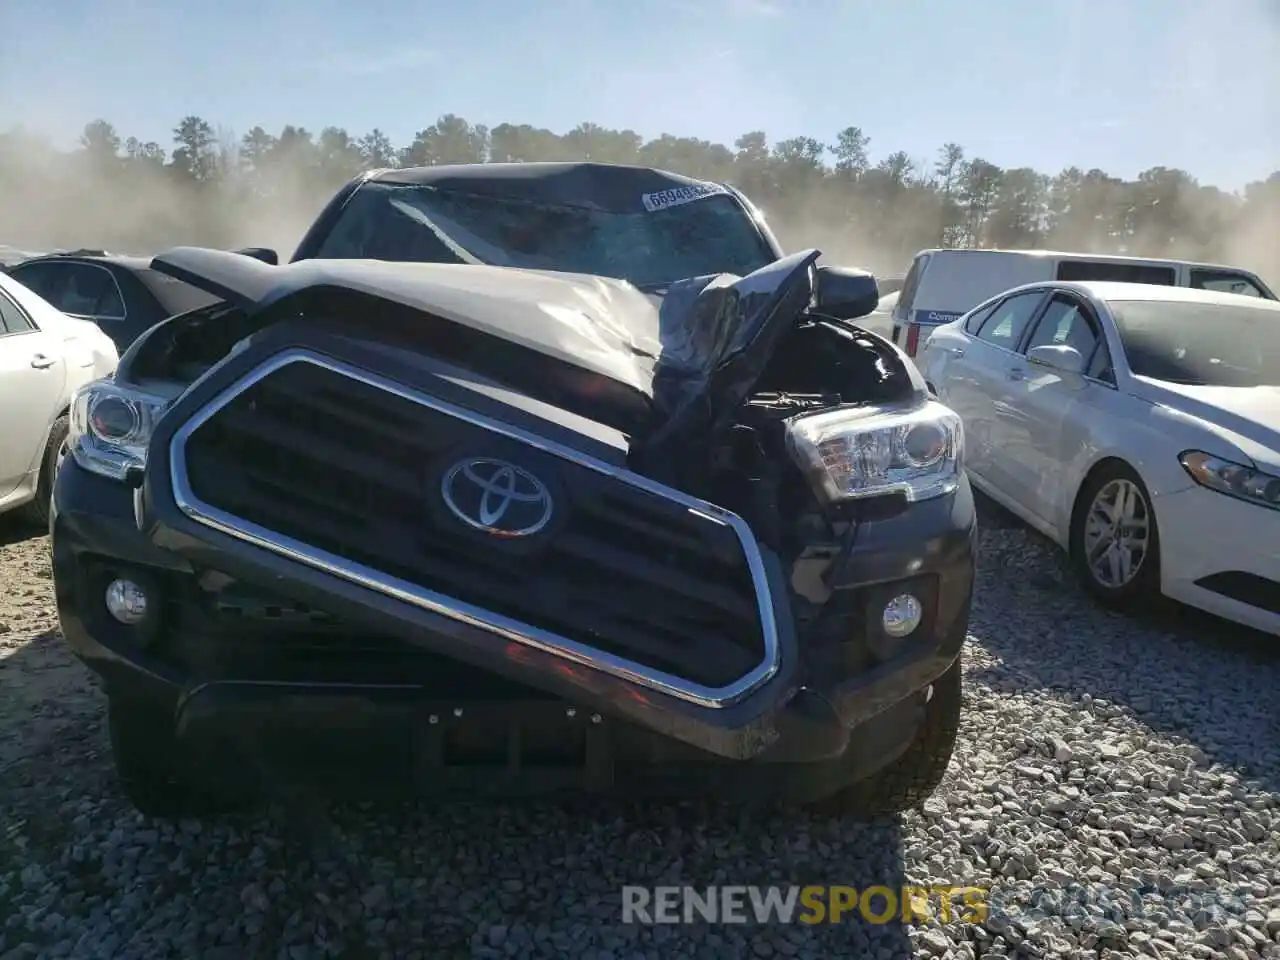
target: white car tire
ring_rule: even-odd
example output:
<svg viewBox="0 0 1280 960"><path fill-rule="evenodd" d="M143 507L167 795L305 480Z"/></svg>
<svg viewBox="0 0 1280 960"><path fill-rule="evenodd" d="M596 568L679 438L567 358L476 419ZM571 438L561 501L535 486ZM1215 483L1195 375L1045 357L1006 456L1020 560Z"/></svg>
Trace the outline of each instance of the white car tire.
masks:
<svg viewBox="0 0 1280 960"><path fill-rule="evenodd" d="M1124 461L1112 460L1102 464L1091 473L1080 490L1072 520L1070 543L1071 562L1084 588L1103 605L1117 610L1134 611L1151 607L1160 597L1160 546L1158 526L1147 488L1136 472Z"/></svg>
<svg viewBox="0 0 1280 960"><path fill-rule="evenodd" d="M33 522L47 527L50 521L52 496L58 470L65 455L69 429L69 417L64 415L57 418L52 425L42 460L35 498L26 506L25 515Z"/></svg>

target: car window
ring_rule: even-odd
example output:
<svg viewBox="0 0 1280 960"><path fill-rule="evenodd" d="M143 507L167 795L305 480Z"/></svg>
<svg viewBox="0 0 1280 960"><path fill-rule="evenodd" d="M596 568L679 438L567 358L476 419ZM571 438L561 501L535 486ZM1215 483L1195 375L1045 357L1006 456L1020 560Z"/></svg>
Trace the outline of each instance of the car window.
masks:
<svg viewBox="0 0 1280 960"><path fill-rule="evenodd" d="M1248 297L1228 303L1189 301L1111 301L1111 308L1128 365L1134 375L1186 385L1230 387L1280 386L1280 309L1267 299L1251 303Z"/></svg>
<svg viewBox="0 0 1280 960"><path fill-rule="evenodd" d="M100 271L109 278L109 284L104 288L98 301L95 316L101 319L125 319L127 312L119 284L115 277L107 271Z"/></svg>
<svg viewBox="0 0 1280 960"><path fill-rule="evenodd" d="M61 291L62 303L58 306L63 312L100 319L123 320L125 315L124 305L117 283L109 270L103 267L82 263L68 265L66 282Z"/></svg>
<svg viewBox="0 0 1280 960"><path fill-rule="evenodd" d="M1089 360L1099 339L1097 331L1081 303L1073 297L1060 293L1053 296L1037 324L1027 345L1027 351L1036 346L1053 345L1069 346L1076 349L1085 361Z"/></svg>
<svg viewBox="0 0 1280 960"><path fill-rule="evenodd" d="M1100 341L1085 372L1086 376L1115 386L1114 370L1109 349L1105 341Z"/></svg>
<svg viewBox="0 0 1280 960"><path fill-rule="evenodd" d="M4 293L0 291L0 336L26 332L33 329L33 325L24 312Z"/></svg>
<svg viewBox="0 0 1280 960"><path fill-rule="evenodd" d="M964 326L967 333L974 334L980 329L984 321L1000 306L1003 301L998 301L983 309L978 311L966 321Z"/></svg>
<svg viewBox="0 0 1280 960"><path fill-rule="evenodd" d="M977 336L982 340L1005 349L1015 350L1028 324L1042 298L1042 291L1032 291L1010 297L1001 302L979 329Z"/></svg>
<svg viewBox="0 0 1280 960"><path fill-rule="evenodd" d="M1176 270L1172 267L1109 261L1065 260L1058 264L1056 280L1072 282L1097 281L1137 283L1171 286L1176 285Z"/></svg>
<svg viewBox="0 0 1280 960"><path fill-rule="evenodd" d="M1194 288L1261 298L1266 296L1251 279L1244 275L1231 271L1192 269L1190 273L1190 286Z"/></svg>
<svg viewBox="0 0 1280 960"><path fill-rule="evenodd" d="M56 307L57 290L65 278L66 265L47 262L33 262L15 266L9 270L9 276L18 281L40 297Z"/></svg>

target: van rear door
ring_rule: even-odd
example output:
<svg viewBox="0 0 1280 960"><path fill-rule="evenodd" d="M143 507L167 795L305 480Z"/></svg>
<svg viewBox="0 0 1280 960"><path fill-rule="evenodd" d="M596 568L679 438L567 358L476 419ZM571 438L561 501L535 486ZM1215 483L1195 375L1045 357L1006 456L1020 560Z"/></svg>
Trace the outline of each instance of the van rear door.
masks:
<svg viewBox="0 0 1280 960"><path fill-rule="evenodd" d="M912 304L920 285L921 279L930 257L930 253L920 253L914 259L900 290L893 312L892 340L910 356L914 356L918 344L914 341L909 342L907 331L911 316Z"/></svg>
<svg viewBox="0 0 1280 960"><path fill-rule="evenodd" d="M902 339L896 341L913 358L933 328L955 319L987 300L1009 289L1029 283L1051 279L1052 261L1042 254L1007 251L961 250L934 250L921 267L921 276L909 302L905 285L899 300L899 311L895 321L905 329Z"/></svg>

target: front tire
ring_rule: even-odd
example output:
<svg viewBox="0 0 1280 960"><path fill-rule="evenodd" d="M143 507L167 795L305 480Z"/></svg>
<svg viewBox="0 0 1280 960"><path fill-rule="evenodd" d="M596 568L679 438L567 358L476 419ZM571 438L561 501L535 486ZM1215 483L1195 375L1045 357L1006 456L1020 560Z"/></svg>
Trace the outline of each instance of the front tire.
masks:
<svg viewBox="0 0 1280 960"><path fill-rule="evenodd" d="M118 780L126 797L139 812L148 817L163 819L212 816L225 811L232 804L199 788L182 766L171 713L140 698L113 694L108 703L108 727Z"/></svg>
<svg viewBox="0 0 1280 960"><path fill-rule="evenodd" d="M52 493L58 470L68 451L69 417L64 415L57 418L52 425L41 463L35 499L26 505L24 514L31 522L47 528L50 521Z"/></svg>
<svg viewBox="0 0 1280 960"><path fill-rule="evenodd" d="M903 754L881 771L815 803L812 808L818 813L861 820L884 815L895 815L919 806L935 792L948 768L958 736L962 696L962 660L958 656L952 666L934 682L932 696L925 707L925 717L915 738Z"/></svg>
<svg viewBox="0 0 1280 960"><path fill-rule="evenodd" d="M1073 516L1070 537L1070 558L1077 576L1088 593L1104 606L1120 611L1135 612L1150 608L1160 597L1160 562L1158 526L1149 493L1137 472L1121 461L1110 461L1094 471L1082 487Z"/></svg>

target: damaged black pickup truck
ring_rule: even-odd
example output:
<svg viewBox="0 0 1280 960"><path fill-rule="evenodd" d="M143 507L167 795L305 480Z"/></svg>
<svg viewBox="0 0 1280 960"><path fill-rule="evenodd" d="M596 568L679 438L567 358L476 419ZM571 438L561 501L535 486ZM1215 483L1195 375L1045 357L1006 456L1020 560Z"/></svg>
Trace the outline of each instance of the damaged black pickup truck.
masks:
<svg viewBox="0 0 1280 960"><path fill-rule="evenodd" d="M877 305L872 276L817 264L818 251L784 255L757 210L734 189L644 168L566 162L382 171L359 177L332 200L287 266L271 256L181 247L155 258L152 267L221 298L149 330L126 352L113 379L86 386L72 404L72 450L56 481L51 533L58 606L67 642L104 680L117 773L138 810L163 817L203 813L280 788L407 786L429 792L615 791L625 795L709 795L808 804L849 817L891 812L922 802L943 777L957 735L961 661L974 577L975 508L962 469L963 430L897 348L851 323Z"/></svg>

